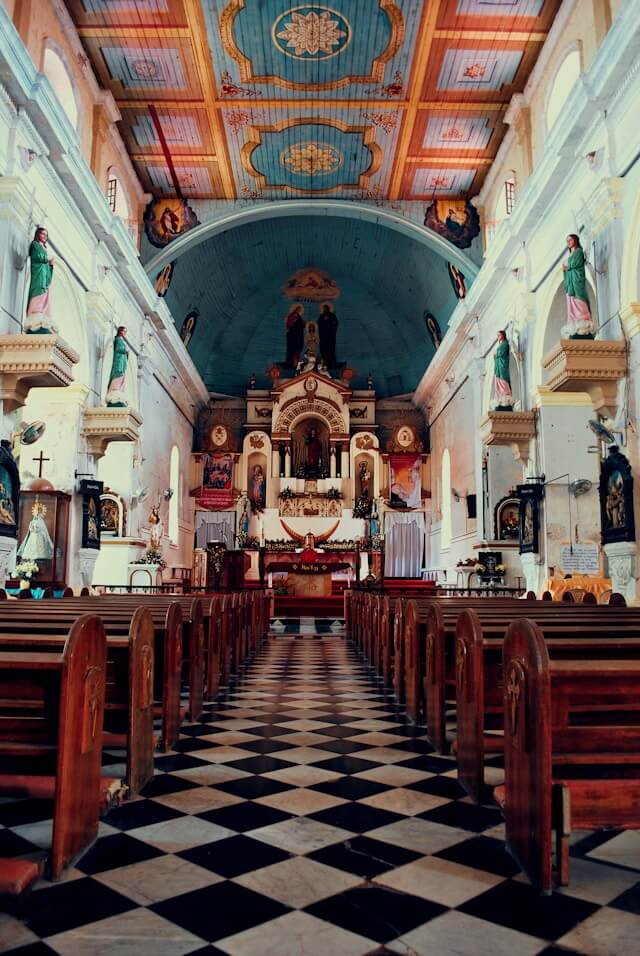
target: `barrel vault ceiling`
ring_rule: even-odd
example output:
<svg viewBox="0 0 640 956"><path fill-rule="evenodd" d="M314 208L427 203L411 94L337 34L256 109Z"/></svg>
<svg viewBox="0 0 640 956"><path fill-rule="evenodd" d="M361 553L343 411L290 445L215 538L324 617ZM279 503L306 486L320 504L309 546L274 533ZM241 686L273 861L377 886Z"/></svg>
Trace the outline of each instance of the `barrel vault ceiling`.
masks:
<svg viewBox="0 0 640 956"><path fill-rule="evenodd" d="M113 93L122 115L121 130L143 185L152 194L204 199L326 197L351 199L428 200L439 197L470 197L477 193L505 133L504 114L513 93L523 90L561 0L327 0L327 4L294 0L65 0L101 84Z"/></svg>

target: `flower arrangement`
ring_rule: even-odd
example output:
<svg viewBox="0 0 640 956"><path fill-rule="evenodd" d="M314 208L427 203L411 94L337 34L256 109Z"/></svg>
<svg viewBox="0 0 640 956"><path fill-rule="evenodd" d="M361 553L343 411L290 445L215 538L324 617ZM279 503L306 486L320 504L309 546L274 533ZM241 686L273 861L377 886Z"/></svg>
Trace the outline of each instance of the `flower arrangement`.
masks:
<svg viewBox="0 0 640 956"><path fill-rule="evenodd" d="M344 496L342 492L336 487L332 487L327 490L326 495L327 500L342 500Z"/></svg>
<svg viewBox="0 0 640 956"><path fill-rule="evenodd" d="M167 567L166 561L164 560L160 551L153 548L149 548L142 557L132 563L142 565L148 564L151 565L156 565L162 570Z"/></svg>
<svg viewBox="0 0 640 956"><path fill-rule="evenodd" d="M486 572L486 568L484 564L483 564L479 562L474 565L474 570L476 574L483 574Z"/></svg>
<svg viewBox="0 0 640 956"><path fill-rule="evenodd" d="M31 578L39 572L39 566L36 561L24 560L15 565L15 575L22 581L30 581Z"/></svg>
<svg viewBox="0 0 640 956"><path fill-rule="evenodd" d="M472 557L460 560L456 563L458 568L474 568L477 563L477 559Z"/></svg>
<svg viewBox="0 0 640 956"><path fill-rule="evenodd" d="M370 517L372 509L372 502L367 495L362 495L356 499L353 509L353 518L361 518L365 519Z"/></svg>
<svg viewBox="0 0 640 956"><path fill-rule="evenodd" d="M495 566L495 572L501 575L504 574L506 570L506 566L504 564L500 563Z"/></svg>
<svg viewBox="0 0 640 956"><path fill-rule="evenodd" d="M260 547L259 539L255 536L253 536L240 532L235 537L240 549L258 550Z"/></svg>
<svg viewBox="0 0 640 956"><path fill-rule="evenodd" d="M293 500L296 496L295 492L290 488L288 487L281 490L278 496L280 500L284 501L287 500Z"/></svg>

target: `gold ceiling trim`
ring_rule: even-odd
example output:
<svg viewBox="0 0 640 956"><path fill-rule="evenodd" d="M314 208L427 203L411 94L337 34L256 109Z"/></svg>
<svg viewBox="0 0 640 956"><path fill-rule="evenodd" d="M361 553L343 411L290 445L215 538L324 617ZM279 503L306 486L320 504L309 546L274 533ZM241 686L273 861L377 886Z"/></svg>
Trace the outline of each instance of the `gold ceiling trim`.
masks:
<svg viewBox="0 0 640 956"><path fill-rule="evenodd" d="M375 141L376 127L366 126L352 126L337 119L330 120L320 117L301 117L293 120L288 119L266 126L249 126L247 132L248 138L240 150L240 157L243 168L255 181L258 188L266 191L285 190L294 195L310 195L309 189L302 189L282 183L275 185L269 185L265 176L256 169L252 162L252 154L263 142L261 133L278 132L293 127L313 124L338 129L343 132L363 133L363 143L371 152L372 160L368 169L358 175L358 183L345 183L323 190L313 190L313 195L329 195L347 190L367 188L371 179L380 170L384 157L383 151Z"/></svg>
<svg viewBox="0 0 640 956"><path fill-rule="evenodd" d="M252 72L252 62L236 46L233 36L233 22L238 13L246 6L246 0L231 0L220 16L220 38L225 51L238 63L241 82L255 84L269 84L293 91L331 90L338 89L357 83L370 83L379 84L383 82L385 65L398 52L404 40L405 30L403 17L394 0L380 0L380 9L386 13L389 18L391 26L391 38L384 52L373 60L372 69L370 75L351 75L332 82L313 84L292 82L275 75L254 76Z"/></svg>

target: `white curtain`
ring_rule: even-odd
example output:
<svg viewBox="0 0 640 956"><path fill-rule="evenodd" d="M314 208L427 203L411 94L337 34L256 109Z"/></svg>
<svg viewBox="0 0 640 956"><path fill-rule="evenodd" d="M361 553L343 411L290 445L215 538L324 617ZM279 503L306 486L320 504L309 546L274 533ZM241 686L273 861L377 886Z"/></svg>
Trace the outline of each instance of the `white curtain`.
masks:
<svg viewBox="0 0 640 956"><path fill-rule="evenodd" d="M385 577L420 578L423 559L425 531L424 513L419 512L404 513L400 512L387 512L385 516L385 565L384 569Z"/></svg>
<svg viewBox="0 0 640 956"><path fill-rule="evenodd" d="M208 541L223 541L231 551L235 546L234 538L236 514L234 510L230 512L196 512L195 519L196 548L206 548Z"/></svg>

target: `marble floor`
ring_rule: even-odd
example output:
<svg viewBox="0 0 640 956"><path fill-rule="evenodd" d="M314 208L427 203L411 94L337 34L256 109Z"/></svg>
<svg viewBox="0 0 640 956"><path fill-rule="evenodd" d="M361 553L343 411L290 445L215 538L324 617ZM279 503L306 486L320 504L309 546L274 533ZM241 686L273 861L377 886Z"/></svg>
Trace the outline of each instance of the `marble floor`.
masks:
<svg viewBox="0 0 640 956"><path fill-rule="evenodd" d="M30 956L58 953L64 956L218 954L237 956L356 956L387 953L444 956L582 953L590 956L629 955L640 951L640 832L581 833L573 843L570 888L543 900L532 892L503 848L501 815L492 805L473 806L458 787L453 759L434 756L420 729L411 725L332 622L302 621L281 621L242 677L195 724L185 725L174 751L156 758L156 774L141 796L105 817L98 842L57 885L42 880L18 915L0 914L0 952ZM29 854L47 845L50 835L49 807L37 801L25 800L0 803L0 854Z"/></svg>

